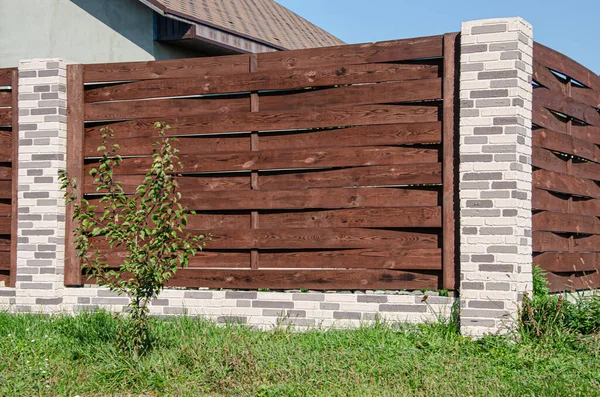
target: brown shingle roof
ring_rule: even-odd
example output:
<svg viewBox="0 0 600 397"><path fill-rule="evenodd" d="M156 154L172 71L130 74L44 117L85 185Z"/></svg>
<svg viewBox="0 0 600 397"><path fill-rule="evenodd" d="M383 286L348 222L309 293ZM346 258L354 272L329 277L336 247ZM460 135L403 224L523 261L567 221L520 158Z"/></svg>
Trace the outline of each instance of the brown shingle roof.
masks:
<svg viewBox="0 0 600 397"><path fill-rule="evenodd" d="M151 0L150 2L160 7L167 13L216 27L230 32L248 37L285 49L296 49L331 46L344 44L344 42L272 0Z"/></svg>

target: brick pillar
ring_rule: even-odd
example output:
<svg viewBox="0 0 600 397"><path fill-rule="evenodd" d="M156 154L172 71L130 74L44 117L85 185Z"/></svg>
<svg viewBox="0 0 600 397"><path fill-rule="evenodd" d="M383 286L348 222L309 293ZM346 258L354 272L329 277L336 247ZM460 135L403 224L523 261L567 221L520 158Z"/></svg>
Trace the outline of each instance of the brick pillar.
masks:
<svg viewBox="0 0 600 397"><path fill-rule="evenodd" d="M58 169L65 169L66 144L66 62L56 59L22 60L19 65L19 99L18 199L19 201L16 291L17 311L56 311L60 306L64 290L63 277L64 262L65 206L63 196L57 179Z"/></svg>
<svg viewBox="0 0 600 397"><path fill-rule="evenodd" d="M532 173L531 160L532 57L532 26L520 18L506 18L474 21L462 23L461 41L460 104L460 197L461 327L463 334L477 337L485 334L504 333L515 326L520 302L531 286L532 259L531 210Z"/></svg>

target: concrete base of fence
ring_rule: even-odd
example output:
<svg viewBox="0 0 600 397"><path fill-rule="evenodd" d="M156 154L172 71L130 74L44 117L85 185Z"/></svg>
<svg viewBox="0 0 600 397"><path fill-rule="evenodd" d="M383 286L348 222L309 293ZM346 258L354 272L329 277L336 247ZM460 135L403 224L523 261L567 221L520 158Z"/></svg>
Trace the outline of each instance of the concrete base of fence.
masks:
<svg viewBox="0 0 600 397"><path fill-rule="evenodd" d="M433 322L450 317L455 298L439 296L435 291L428 294L407 292L387 293L376 291L356 292L303 292L299 291L279 292L240 291L167 289L153 303L150 308L151 314L156 316L187 315L201 317L221 323L241 323L265 329L286 325L296 329L327 328L354 328L379 321L395 323L418 323ZM116 294L104 288L65 288L61 297L26 305L22 304L16 294L15 289L0 289L0 309L12 312L24 312L54 314L62 313L71 314L86 310L102 309L119 312L129 303L128 298Z"/></svg>

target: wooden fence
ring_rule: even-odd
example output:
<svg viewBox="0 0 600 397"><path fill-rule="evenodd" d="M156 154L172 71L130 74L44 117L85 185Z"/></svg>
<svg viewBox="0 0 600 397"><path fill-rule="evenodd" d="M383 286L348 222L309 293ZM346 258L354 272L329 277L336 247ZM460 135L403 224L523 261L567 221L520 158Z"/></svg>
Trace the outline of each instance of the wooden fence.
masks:
<svg viewBox="0 0 600 397"><path fill-rule="evenodd" d="M535 42L534 47L533 156L533 241L534 261L548 272L552 290L583 289L590 287L600 287L600 219L600 138L600 77L564 55Z"/></svg>
<svg viewBox="0 0 600 397"><path fill-rule="evenodd" d="M18 93L18 80L16 68L0 69L0 282L4 282L8 286L15 286L16 249L17 207L16 203L17 195L17 185L12 183L17 177L17 167L12 164L17 161L18 128L18 113L13 109L17 109Z"/></svg>
<svg viewBox="0 0 600 397"><path fill-rule="evenodd" d="M102 126L111 127L125 157L116 175L127 191L133 191L147 168L156 134L152 123L165 120L172 128L168 134L176 135L184 168L180 182L185 206L198 212L188 226L195 233L210 233L213 241L191 261L190 268L178 272L171 286L228 288L393 289L455 289L454 226L455 34L434 37L338 47L249 55L151 62L68 66L68 173L84 181L79 191L89 197L95 190L88 172L95 164ZM68 223L65 279L68 286L87 282L76 259ZM103 251L108 262L117 265L125 253L118 250Z"/></svg>

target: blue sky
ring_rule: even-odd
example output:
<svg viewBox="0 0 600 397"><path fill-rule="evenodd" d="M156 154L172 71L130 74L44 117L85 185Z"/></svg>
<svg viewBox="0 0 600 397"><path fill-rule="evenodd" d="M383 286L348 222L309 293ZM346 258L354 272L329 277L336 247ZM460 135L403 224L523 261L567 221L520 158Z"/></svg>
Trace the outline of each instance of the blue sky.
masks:
<svg viewBox="0 0 600 397"><path fill-rule="evenodd" d="M600 0L405 0L276 0L281 4L348 43L356 43L397 39L433 35L460 30L461 21L490 18L520 16L533 25L535 40L569 56L600 75Z"/></svg>

